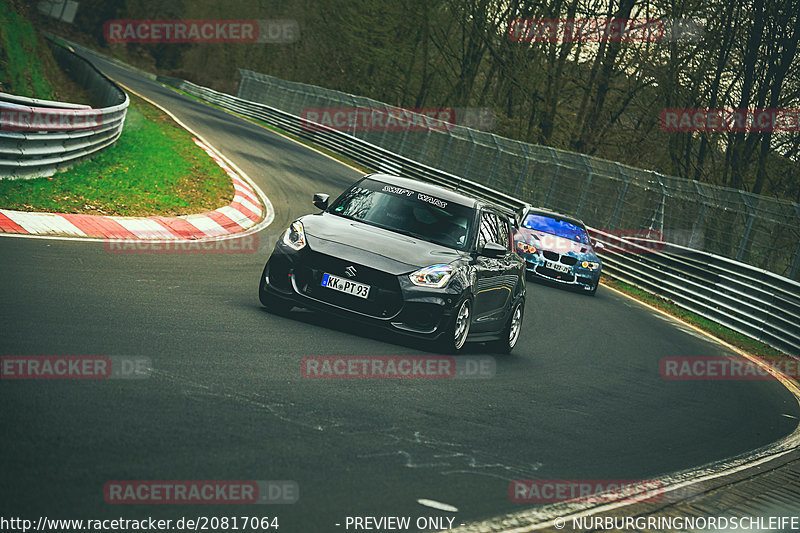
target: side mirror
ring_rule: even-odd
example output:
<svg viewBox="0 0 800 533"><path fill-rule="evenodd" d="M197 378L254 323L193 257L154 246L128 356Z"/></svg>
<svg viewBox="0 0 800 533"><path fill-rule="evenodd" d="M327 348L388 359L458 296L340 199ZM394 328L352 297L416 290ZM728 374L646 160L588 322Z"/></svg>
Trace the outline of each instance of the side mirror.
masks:
<svg viewBox="0 0 800 533"><path fill-rule="evenodd" d="M605 245L601 242L597 241L592 241L592 246L595 250L599 251L605 249Z"/></svg>
<svg viewBox="0 0 800 533"><path fill-rule="evenodd" d="M316 193L313 198L313 205L321 210L327 209L329 200L329 195L320 193Z"/></svg>
<svg viewBox="0 0 800 533"><path fill-rule="evenodd" d="M480 251L481 255L492 258L496 258L503 257L508 252L507 248L497 243L491 242L487 242Z"/></svg>

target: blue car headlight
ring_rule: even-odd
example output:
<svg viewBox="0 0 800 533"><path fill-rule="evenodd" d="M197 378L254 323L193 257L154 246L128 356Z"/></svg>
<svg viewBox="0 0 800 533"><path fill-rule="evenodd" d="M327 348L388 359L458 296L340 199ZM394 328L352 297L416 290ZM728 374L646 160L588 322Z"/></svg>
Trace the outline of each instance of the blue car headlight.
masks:
<svg viewBox="0 0 800 533"><path fill-rule="evenodd" d="M581 263L581 267L591 270L595 270L599 268L601 263L589 261L582 261Z"/></svg>
<svg viewBox="0 0 800 533"><path fill-rule="evenodd" d="M410 280L414 285L433 288L441 288L445 286L451 278L454 271L453 267L443 264L438 264L423 268L414 272L409 275Z"/></svg>
<svg viewBox="0 0 800 533"><path fill-rule="evenodd" d="M525 253L533 254L537 253L537 248L533 245L529 244L524 241L516 241L516 248L518 252Z"/></svg>

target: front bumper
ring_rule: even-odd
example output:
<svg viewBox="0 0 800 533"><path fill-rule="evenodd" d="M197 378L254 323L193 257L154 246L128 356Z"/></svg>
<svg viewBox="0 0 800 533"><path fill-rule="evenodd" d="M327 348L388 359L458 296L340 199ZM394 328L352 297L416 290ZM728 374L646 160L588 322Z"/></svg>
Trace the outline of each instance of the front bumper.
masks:
<svg viewBox="0 0 800 533"><path fill-rule="evenodd" d="M594 290L598 285L601 273L602 267L592 270L587 268L581 267L580 262L570 266L569 272L562 272L550 269L545 266L544 259L536 254L523 254L526 264L526 271L537 278L561 285L571 286L577 288L587 291Z"/></svg>
<svg viewBox="0 0 800 533"><path fill-rule="evenodd" d="M451 280L447 287L440 289L425 288L413 285L406 274L395 275L370 268L360 264L312 251L306 247L299 251L289 250L278 244L268 262L261 282L262 290L297 306L335 314L418 338L434 340L443 334L462 299L465 291L456 280ZM321 286L322 274L327 273L343 277L346 266L355 266L358 276L353 280L370 285L370 295L366 300Z"/></svg>

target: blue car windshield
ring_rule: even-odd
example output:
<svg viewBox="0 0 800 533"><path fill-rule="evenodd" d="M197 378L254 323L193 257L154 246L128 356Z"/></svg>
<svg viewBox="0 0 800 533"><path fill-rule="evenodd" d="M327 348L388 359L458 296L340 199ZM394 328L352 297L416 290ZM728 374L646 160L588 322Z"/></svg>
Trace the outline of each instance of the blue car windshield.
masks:
<svg viewBox="0 0 800 533"><path fill-rule="evenodd" d="M589 244L589 239L583 228L564 220L538 214L528 214L522 223L522 227L550 234L584 244Z"/></svg>

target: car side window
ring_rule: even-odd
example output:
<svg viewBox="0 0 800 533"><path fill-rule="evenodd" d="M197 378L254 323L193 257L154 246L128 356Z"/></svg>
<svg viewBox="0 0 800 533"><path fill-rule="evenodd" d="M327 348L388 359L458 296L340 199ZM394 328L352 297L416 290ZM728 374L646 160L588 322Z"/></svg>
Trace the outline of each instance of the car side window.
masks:
<svg viewBox="0 0 800 533"><path fill-rule="evenodd" d="M502 217L498 217L494 212L484 211L481 216L480 228L478 238L478 247L479 251L487 242L493 242L501 245L508 249L510 245L510 230L508 222Z"/></svg>
<svg viewBox="0 0 800 533"><path fill-rule="evenodd" d="M497 220L493 213L483 211L481 214L478 241L478 250L482 249L487 242L497 242L498 235Z"/></svg>
<svg viewBox="0 0 800 533"><path fill-rule="evenodd" d="M507 217L500 217L499 222L498 243L504 246L509 250L511 250L512 243L511 242L511 230L510 223Z"/></svg>

